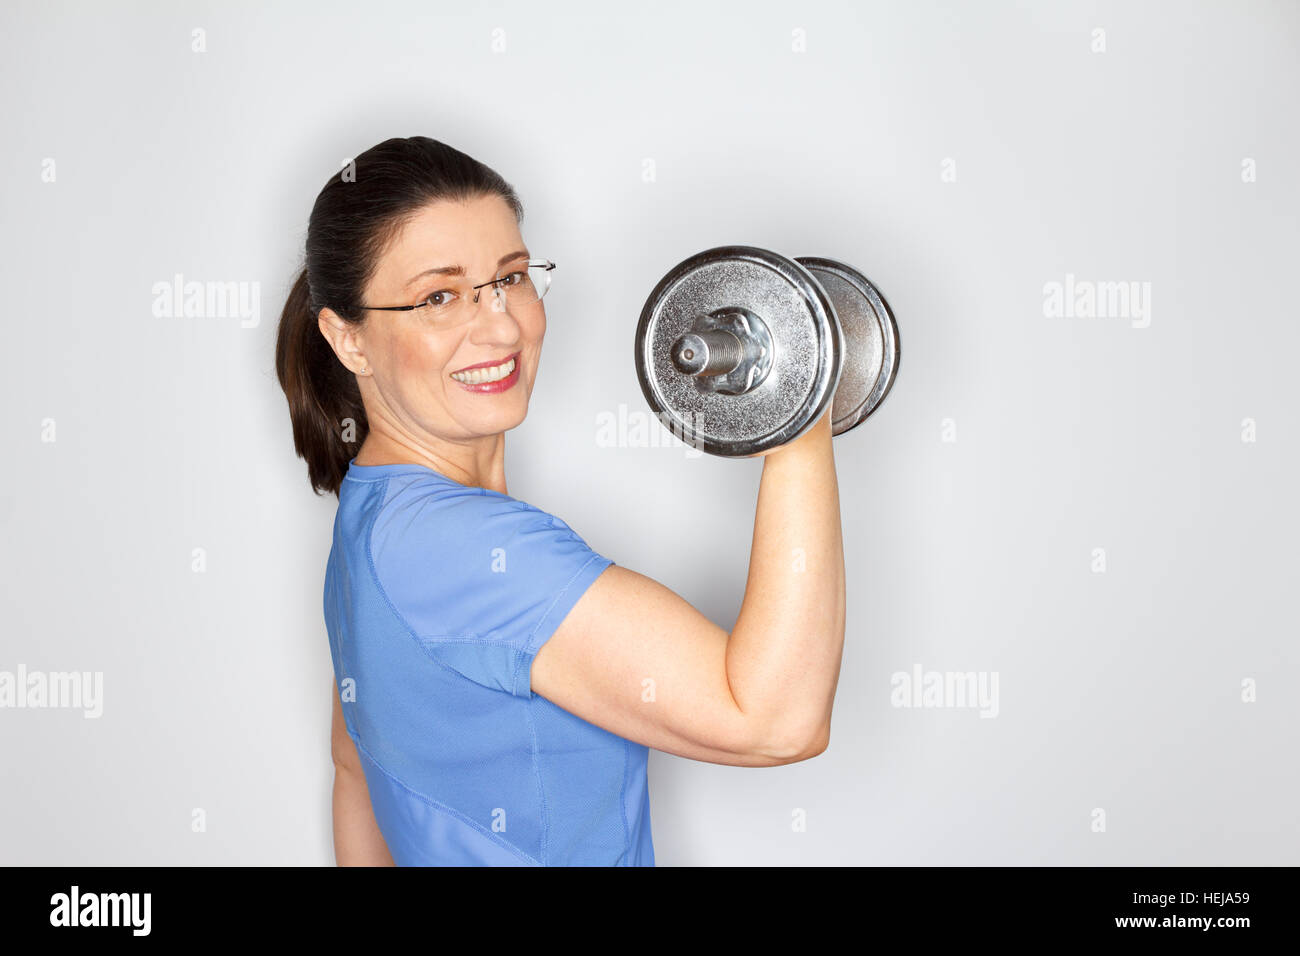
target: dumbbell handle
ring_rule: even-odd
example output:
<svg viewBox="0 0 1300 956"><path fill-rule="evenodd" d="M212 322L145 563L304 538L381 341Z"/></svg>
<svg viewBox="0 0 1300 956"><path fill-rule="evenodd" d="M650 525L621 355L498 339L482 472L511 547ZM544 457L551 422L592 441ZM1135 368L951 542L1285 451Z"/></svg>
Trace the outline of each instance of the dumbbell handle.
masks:
<svg viewBox="0 0 1300 956"><path fill-rule="evenodd" d="M671 359L675 368L683 374L695 376L724 375L736 369L744 357L744 348L739 338L731 332L721 329L686 333L677 339L671 350Z"/></svg>

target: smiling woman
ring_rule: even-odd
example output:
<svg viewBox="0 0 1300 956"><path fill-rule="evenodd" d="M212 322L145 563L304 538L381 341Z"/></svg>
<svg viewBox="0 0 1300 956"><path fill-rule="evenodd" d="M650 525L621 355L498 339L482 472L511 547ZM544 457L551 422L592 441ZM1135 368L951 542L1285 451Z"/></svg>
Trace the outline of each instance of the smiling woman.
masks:
<svg viewBox="0 0 1300 956"><path fill-rule="evenodd" d="M505 433L523 422L537 374L546 324L544 297L556 264L533 256L519 231L523 205L500 175L456 149L426 137L387 140L357 157L355 182L332 177L317 197L309 222L305 261L280 318L275 365L289 404L295 444L314 489L339 497L322 605L334 671L335 852L340 864L457 865L654 865L646 762L649 748L716 763L761 767L807 759L826 748L844 626L843 558L828 415L809 433L765 460L746 600L730 635L673 592L594 551L566 522L506 493ZM796 544L808 573L788 574L788 554Z"/></svg>

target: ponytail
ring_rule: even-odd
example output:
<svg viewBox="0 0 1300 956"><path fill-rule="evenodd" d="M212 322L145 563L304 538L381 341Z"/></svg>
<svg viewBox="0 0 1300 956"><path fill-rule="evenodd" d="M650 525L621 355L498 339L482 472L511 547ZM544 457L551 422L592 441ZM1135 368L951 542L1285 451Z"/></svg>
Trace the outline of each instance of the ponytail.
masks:
<svg viewBox="0 0 1300 956"><path fill-rule="evenodd" d="M341 482L351 460L368 434L368 424L358 385L354 376L338 359L318 325L318 311L313 307L307 270L303 268L290 291L280 319L276 349L277 378L289 401L294 443L297 454L307 461L310 484L317 493L328 492L338 495Z"/></svg>

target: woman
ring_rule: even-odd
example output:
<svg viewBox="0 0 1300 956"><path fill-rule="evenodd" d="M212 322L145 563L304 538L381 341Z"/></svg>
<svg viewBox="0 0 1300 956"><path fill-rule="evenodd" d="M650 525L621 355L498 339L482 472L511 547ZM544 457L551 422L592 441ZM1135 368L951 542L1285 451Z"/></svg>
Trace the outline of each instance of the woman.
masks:
<svg viewBox="0 0 1300 956"><path fill-rule="evenodd" d="M554 264L533 255L520 234L522 207L511 186L491 169L441 142L416 137L384 141L356 158L355 176L334 176L320 192L310 215L305 261L279 320L277 374L289 402L295 445L315 490L336 493L338 508L326 574L324 609L333 663L334 838L340 865L654 865L646 771L648 748L720 764L761 767L802 761L826 749L844 635L844 567L829 412L812 430L764 459L745 599L730 634L667 588L596 553L564 521L506 494L504 433L523 422L538 371L546 320L542 301Z"/></svg>

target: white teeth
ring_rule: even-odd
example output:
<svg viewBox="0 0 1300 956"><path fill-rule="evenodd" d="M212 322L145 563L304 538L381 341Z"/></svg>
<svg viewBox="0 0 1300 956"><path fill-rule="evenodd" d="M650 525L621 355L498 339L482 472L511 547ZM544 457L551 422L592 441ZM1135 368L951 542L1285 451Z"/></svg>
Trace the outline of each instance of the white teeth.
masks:
<svg viewBox="0 0 1300 956"><path fill-rule="evenodd" d="M510 375L515 370L515 360L512 358L505 363L496 367L474 369L464 372L451 373L451 377L456 380L468 384L481 384L500 380Z"/></svg>

